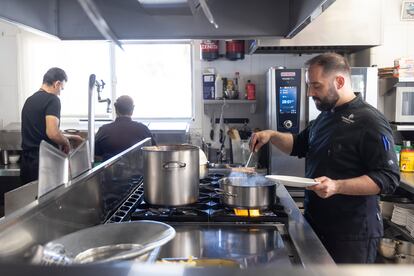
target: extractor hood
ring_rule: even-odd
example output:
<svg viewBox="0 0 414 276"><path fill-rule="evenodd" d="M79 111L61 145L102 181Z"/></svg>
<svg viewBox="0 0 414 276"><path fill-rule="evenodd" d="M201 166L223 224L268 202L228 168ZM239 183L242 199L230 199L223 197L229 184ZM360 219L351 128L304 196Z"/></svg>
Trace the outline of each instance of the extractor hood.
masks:
<svg viewBox="0 0 414 276"><path fill-rule="evenodd" d="M34 28L53 35L65 40L92 40L107 39L111 37L121 40L148 39L247 39L269 37L293 37L306 25L309 17L315 17L315 11L322 11L321 6L335 0L124 0L120 1L106 0L1 0L0 5L0 18ZM102 22L101 26L97 26L97 22Z"/></svg>
<svg viewBox="0 0 414 276"><path fill-rule="evenodd" d="M382 36L381 12L382 8L382 0L337 0L332 3L329 1L323 4L319 10L315 10L314 15L321 14L316 17L312 15L306 19L304 26L297 35L290 39L282 37L268 38L262 38L249 41L249 53L313 53L331 51L350 53L381 44ZM329 5L329 9L325 8Z"/></svg>

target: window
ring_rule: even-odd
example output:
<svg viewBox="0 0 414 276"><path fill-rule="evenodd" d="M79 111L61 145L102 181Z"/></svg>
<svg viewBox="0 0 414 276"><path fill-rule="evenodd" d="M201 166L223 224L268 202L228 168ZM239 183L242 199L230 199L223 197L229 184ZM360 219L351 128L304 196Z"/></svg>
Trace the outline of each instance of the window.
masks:
<svg viewBox="0 0 414 276"><path fill-rule="evenodd" d="M183 119L192 117L192 90L191 57L191 43L175 43L151 44L147 43L133 44L123 44L124 52L116 47L115 61L116 83L116 96L127 95L131 96L134 100L135 106L133 117L137 118L152 119L167 119L176 118Z"/></svg>
<svg viewBox="0 0 414 276"><path fill-rule="evenodd" d="M25 34L22 43L22 60L23 64L22 81L22 91L21 108L25 99L38 90L41 86L44 73L51 67L60 67L68 74L68 81L60 96L62 109L61 112L62 117L72 117L83 118L87 117L88 111L88 89L89 75L93 73L100 79L104 79L109 84L110 74L110 43L101 41L63 41L53 40L35 36L32 34ZM96 100L95 109L96 117L110 117L111 115L106 112L106 104L99 104ZM102 98L111 98L111 86L107 85L103 91Z"/></svg>
<svg viewBox="0 0 414 276"><path fill-rule="evenodd" d="M191 42L159 42L133 43L129 42L123 45L125 52L108 42L102 41L61 41L42 37L26 32L21 39L22 62L20 108L26 99L40 87L44 73L51 67L59 67L65 70L68 76L68 81L60 97L62 106L61 117L86 118L88 111L88 84L90 74L95 74L98 81L103 80L106 84L105 88L101 94L102 99L108 98L112 100L122 95L128 95L132 97L135 103L134 118L143 119L188 119L193 117L192 91ZM95 118L109 118L113 115L106 112L107 103L99 103L95 97Z"/></svg>

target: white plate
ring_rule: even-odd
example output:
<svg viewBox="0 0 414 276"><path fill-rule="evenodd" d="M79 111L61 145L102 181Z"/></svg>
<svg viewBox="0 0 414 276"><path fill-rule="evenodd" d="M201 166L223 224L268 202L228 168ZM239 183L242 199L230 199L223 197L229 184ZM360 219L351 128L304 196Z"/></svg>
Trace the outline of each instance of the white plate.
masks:
<svg viewBox="0 0 414 276"><path fill-rule="evenodd" d="M312 186L320 183L318 181L317 183L314 179L306 178L292 176L280 175L267 175L266 178L270 179L270 180L279 182L284 185L286 186L295 187L305 187Z"/></svg>

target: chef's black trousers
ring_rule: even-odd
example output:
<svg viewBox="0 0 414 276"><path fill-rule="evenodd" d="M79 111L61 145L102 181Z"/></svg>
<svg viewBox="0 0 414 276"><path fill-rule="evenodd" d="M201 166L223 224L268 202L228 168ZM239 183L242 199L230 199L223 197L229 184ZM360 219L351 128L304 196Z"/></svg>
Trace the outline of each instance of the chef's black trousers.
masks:
<svg viewBox="0 0 414 276"><path fill-rule="evenodd" d="M34 151L23 151L22 153L22 157L20 167L20 177L23 184L25 184L34 181L38 179L39 161L39 155L38 150Z"/></svg>
<svg viewBox="0 0 414 276"><path fill-rule="evenodd" d="M374 238L363 240L340 240L332 238L320 238L325 247L332 257L336 263L346 264L369 263L374 263L376 258L377 250L380 240L380 238Z"/></svg>

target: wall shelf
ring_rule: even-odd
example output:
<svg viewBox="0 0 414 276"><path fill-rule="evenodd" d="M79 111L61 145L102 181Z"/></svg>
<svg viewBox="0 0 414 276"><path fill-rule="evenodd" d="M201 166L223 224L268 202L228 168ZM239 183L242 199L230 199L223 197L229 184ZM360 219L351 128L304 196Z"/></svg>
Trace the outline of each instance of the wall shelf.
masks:
<svg viewBox="0 0 414 276"><path fill-rule="evenodd" d="M250 105L250 113L255 113L256 111L256 105L257 101L255 100L234 99L223 100L217 99L207 100L209 99L204 99L203 101L204 105L208 106L212 106L216 105L220 106L224 104L229 105L234 105L239 104L246 105Z"/></svg>

